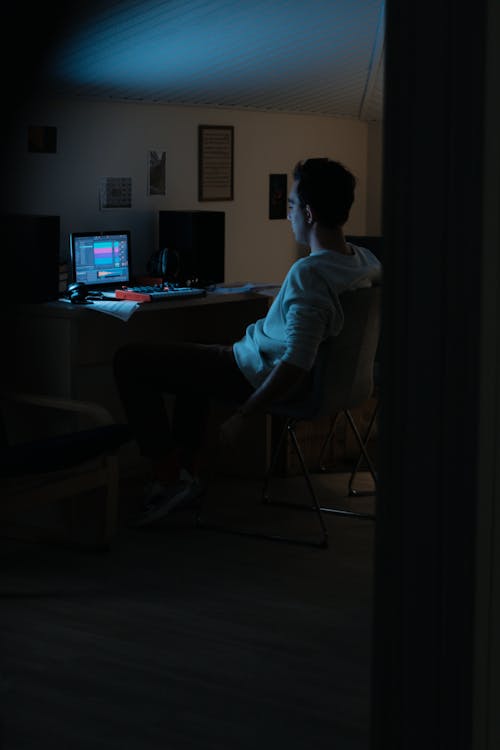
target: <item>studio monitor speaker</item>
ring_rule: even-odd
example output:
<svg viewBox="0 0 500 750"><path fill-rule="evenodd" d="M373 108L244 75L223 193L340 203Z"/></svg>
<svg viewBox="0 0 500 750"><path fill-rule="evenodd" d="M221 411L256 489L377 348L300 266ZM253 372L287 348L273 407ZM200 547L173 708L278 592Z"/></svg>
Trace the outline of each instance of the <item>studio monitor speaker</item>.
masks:
<svg viewBox="0 0 500 750"><path fill-rule="evenodd" d="M12 213L1 216L2 233L4 244L2 249L4 274L3 283L5 294L13 300L34 303L50 301L58 298L59 278L60 216L25 214L16 214Z"/></svg>
<svg viewBox="0 0 500 750"><path fill-rule="evenodd" d="M167 210L159 212L159 250L168 248L167 279L183 284L191 282L193 286L205 286L224 281L225 235L225 213L218 211L183 211Z"/></svg>

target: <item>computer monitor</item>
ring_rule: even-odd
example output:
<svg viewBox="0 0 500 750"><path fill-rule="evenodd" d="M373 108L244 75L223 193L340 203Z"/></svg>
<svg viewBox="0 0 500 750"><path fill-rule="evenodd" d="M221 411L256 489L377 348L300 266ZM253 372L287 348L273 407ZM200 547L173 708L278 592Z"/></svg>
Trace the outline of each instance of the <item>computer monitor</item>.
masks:
<svg viewBox="0 0 500 750"><path fill-rule="evenodd" d="M112 289L126 285L130 282L131 277L130 260L130 232L126 230L115 230L113 231L89 232L71 233L70 238L70 245L72 268L73 281L85 283L90 289Z"/></svg>

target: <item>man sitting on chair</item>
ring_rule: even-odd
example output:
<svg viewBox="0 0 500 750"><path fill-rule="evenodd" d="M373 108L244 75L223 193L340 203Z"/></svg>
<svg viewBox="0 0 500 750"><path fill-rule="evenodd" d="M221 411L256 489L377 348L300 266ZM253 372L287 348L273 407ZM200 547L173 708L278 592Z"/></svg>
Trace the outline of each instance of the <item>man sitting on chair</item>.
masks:
<svg viewBox="0 0 500 750"><path fill-rule="evenodd" d="M163 517L174 507L191 502L204 491L199 471L205 436L206 421L210 400L238 404L236 411L220 427L219 441L224 445L237 441L249 415L267 411L274 402L284 400L299 389L313 367L320 344L326 338L339 333L343 325L343 313L339 298L341 292L380 283L382 265L369 250L346 243L343 232L354 198L355 178L342 164L326 158L312 158L298 163L294 170L294 181L289 197L288 217L297 242L309 247L309 254L293 263L266 317L249 325L243 338L230 346L174 343L129 345L116 352L114 364L116 382L128 420L134 431L143 455L152 459L152 480L145 492L144 509L136 523L144 525ZM163 397L164 393L176 396L170 425Z"/></svg>

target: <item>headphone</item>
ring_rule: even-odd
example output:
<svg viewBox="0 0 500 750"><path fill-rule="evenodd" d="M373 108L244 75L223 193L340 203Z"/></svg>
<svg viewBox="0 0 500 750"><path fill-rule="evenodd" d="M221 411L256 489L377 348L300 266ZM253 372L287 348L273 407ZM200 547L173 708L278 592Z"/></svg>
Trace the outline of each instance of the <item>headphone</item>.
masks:
<svg viewBox="0 0 500 750"><path fill-rule="evenodd" d="M164 281L169 280L176 280L179 274L180 268L180 259L178 250L165 248L153 254L148 263L148 271L152 276L161 277Z"/></svg>
<svg viewBox="0 0 500 750"><path fill-rule="evenodd" d="M88 288L86 284L82 282L74 282L68 286L66 295L70 300L72 304L87 304L91 303L87 300Z"/></svg>

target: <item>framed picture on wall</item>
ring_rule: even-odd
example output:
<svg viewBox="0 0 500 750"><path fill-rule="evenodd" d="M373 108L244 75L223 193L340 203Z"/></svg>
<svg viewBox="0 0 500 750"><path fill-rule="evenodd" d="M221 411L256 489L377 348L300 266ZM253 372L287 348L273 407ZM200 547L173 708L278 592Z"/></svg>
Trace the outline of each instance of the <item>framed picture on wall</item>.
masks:
<svg viewBox="0 0 500 750"><path fill-rule="evenodd" d="M287 202L288 198L287 191L287 174L269 174L269 220L283 219L287 219Z"/></svg>
<svg viewBox="0 0 500 750"><path fill-rule="evenodd" d="M224 126L200 125L198 129L198 146L199 176L198 197L199 201L228 201L234 199L233 173L234 139L234 126Z"/></svg>
<svg viewBox="0 0 500 750"><path fill-rule="evenodd" d="M57 149L57 128L52 126L29 126L28 131L28 151L34 153L56 153Z"/></svg>
<svg viewBox="0 0 500 750"><path fill-rule="evenodd" d="M156 195L166 196L166 150L157 149L148 151L148 183L147 194L151 196Z"/></svg>
<svg viewBox="0 0 500 750"><path fill-rule="evenodd" d="M124 208L131 208L132 204L132 181L131 177L105 177L100 179L99 189L100 210Z"/></svg>

